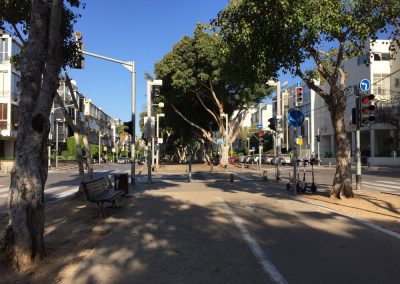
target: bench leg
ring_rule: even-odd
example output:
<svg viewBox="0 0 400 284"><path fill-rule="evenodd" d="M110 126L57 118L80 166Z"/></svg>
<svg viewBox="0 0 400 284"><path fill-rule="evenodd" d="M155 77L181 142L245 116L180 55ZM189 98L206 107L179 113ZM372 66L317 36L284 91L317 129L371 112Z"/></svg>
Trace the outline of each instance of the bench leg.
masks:
<svg viewBox="0 0 400 284"><path fill-rule="evenodd" d="M100 202L97 202L97 204L99 208L99 212L97 216L98 217L103 217L102 211L103 207L104 201Z"/></svg>

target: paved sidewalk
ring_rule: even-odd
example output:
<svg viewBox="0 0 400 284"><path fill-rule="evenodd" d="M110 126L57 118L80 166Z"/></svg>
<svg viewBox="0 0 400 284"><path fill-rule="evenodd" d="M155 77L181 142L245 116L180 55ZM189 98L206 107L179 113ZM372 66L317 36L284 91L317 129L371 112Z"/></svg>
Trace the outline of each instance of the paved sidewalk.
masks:
<svg viewBox="0 0 400 284"><path fill-rule="evenodd" d="M400 258L400 240L350 219L318 207L295 200L278 185L255 182L240 182L236 183L207 181L187 183L183 182L165 181L150 185L142 184L138 186L131 202L95 229L109 233L82 261L71 266L62 273L62 283L285 283L394 283L400 276L397 263ZM282 278L283 282L274 279L274 269Z"/></svg>

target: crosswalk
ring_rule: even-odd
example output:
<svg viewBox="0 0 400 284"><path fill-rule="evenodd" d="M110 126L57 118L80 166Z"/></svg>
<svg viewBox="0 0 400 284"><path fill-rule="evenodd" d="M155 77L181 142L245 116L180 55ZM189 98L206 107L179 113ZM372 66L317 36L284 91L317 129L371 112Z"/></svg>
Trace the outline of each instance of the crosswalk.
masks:
<svg viewBox="0 0 400 284"><path fill-rule="evenodd" d="M382 180L377 180L373 182L370 182L362 181L362 186L376 190L391 192L395 193L400 194L400 179L399 182L394 181Z"/></svg>
<svg viewBox="0 0 400 284"><path fill-rule="evenodd" d="M61 199L66 197L71 196L77 192L79 188L79 186L54 186L50 185L46 187L44 192L45 196L45 200L47 201L51 201ZM8 195L9 187L1 187L0 190L0 199L3 199L8 197Z"/></svg>

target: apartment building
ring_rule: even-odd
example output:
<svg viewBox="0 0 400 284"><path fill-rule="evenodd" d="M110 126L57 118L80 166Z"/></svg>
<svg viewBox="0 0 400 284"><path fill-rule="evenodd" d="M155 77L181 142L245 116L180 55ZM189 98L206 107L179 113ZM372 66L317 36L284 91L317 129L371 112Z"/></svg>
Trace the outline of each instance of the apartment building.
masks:
<svg viewBox="0 0 400 284"><path fill-rule="evenodd" d="M0 158L11 158L15 156L15 143L18 131L18 100L20 91L19 84L21 76L20 73L11 62L10 58L20 52L20 45L17 40L0 29ZM73 91L78 103L79 109L75 109L72 98L71 93L66 83L64 78L60 78L60 84L58 89L58 93L66 108L71 119L76 122L77 119L84 121L90 143L101 146L103 150L106 146L108 151L116 143L115 125L121 124L120 119L115 119L110 116L103 110L95 105L91 100L84 97L78 90L76 82L72 80ZM60 105L54 100L49 120L50 120L49 145L54 150L57 143L59 152L67 148L67 138L73 135L73 131L69 126L62 112Z"/></svg>
<svg viewBox="0 0 400 284"><path fill-rule="evenodd" d="M18 128L18 101L20 89L19 84L21 76L19 71L14 68L9 59L14 55L18 54L20 50L20 45L13 37L0 30L0 157L13 157L14 155L15 144Z"/></svg>

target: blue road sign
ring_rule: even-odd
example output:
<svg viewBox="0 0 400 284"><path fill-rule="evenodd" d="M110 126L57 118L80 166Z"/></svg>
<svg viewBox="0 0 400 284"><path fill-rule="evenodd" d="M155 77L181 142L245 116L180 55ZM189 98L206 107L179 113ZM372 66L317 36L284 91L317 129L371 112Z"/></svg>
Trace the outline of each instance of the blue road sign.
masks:
<svg viewBox="0 0 400 284"><path fill-rule="evenodd" d="M254 151L255 150L255 146L252 146L252 150Z"/></svg>
<svg viewBox="0 0 400 284"><path fill-rule="evenodd" d="M290 110L288 114L288 124L291 126L295 127L299 127L303 125L304 123L305 118L304 114L300 111L295 109L291 110Z"/></svg>
<svg viewBox="0 0 400 284"><path fill-rule="evenodd" d="M261 124L258 124L258 130L263 130L263 124L259 123Z"/></svg>
<svg viewBox="0 0 400 284"><path fill-rule="evenodd" d="M371 85L369 80L368 79L364 79L360 81L360 90L364 92L368 91L369 90Z"/></svg>
<svg viewBox="0 0 400 284"><path fill-rule="evenodd" d="M223 144L223 140L221 139L217 139L217 145L219 146Z"/></svg>
<svg viewBox="0 0 400 284"><path fill-rule="evenodd" d="M296 85L297 87L301 87L302 85L300 81L297 81Z"/></svg>

